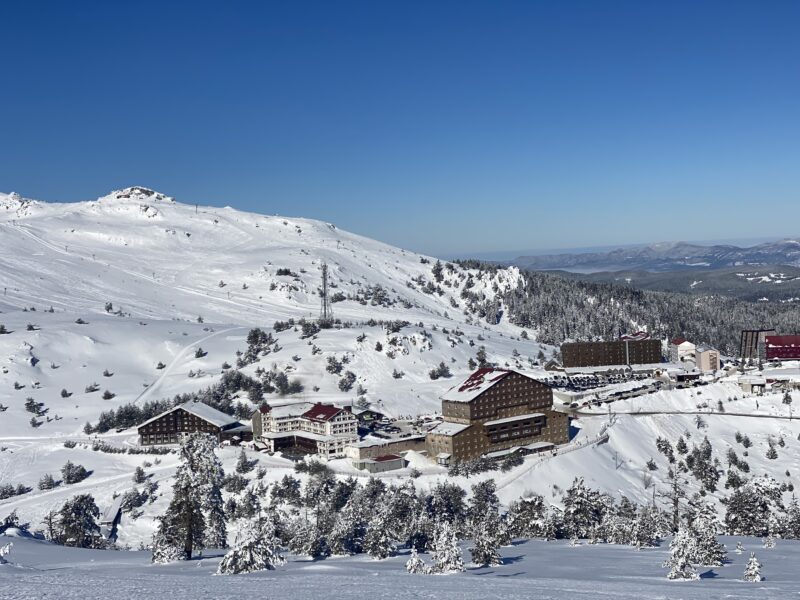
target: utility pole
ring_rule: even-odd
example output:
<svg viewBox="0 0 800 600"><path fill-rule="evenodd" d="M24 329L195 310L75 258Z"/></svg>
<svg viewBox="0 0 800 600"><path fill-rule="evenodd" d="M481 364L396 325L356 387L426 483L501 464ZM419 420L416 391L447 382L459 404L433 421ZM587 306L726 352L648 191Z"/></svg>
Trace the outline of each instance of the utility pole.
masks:
<svg viewBox="0 0 800 600"><path fill-rule="evenodd" d="M320 312L319 325L324 328L332 327L333 321L333 313L329 297L328 270L326 262L323 262L321 267L322 273L322 288L320 293L321 299L321 307Z"/></svg>

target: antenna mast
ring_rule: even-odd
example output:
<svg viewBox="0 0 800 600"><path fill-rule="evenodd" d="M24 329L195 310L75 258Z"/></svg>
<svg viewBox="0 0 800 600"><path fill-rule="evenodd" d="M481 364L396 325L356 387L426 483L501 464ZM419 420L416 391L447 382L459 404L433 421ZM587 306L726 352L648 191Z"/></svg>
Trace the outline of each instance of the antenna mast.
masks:
<svg viewBox="0 0 800 600"><path fill-rule="evenodd" d="M320 312L319 325L324 328L333 326L333 313L329 297L328 272L327 264L323 262L321 267L322 271L322 288L320 293L321 299L321 308Z"/></svg>

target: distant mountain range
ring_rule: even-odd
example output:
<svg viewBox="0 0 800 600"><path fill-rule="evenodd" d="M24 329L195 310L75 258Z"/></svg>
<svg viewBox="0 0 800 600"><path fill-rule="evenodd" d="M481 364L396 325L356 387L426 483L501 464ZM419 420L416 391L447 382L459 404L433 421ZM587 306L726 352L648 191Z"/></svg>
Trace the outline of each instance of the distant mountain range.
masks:
<svg viewBox="0 0 800 600"><path fill-rule="evenodd" d="M653 244L648 246L621 248L605 252L557 254L518 257L508 262L518 267L533 270L563 270L581 273L592 273L602 271L639 271L662 272L690 270L715 269L734 267L777 265L800 266L800 240L786 239L747 247L731 245L701 245L682 242Z"/></svg>

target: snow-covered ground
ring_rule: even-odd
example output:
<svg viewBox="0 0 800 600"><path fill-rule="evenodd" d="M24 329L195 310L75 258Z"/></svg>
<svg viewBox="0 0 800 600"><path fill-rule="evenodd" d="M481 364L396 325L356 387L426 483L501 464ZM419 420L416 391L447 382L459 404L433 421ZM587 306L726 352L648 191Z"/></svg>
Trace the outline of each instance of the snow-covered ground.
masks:
<svg viewBox="0 0 800 600"><path fill-rule="evenodd" d="M427 414L440 410L440 395L471 371L467 363L484 347L489 361L545 376L534 363L555 349L535 343L536 331L523 332L504 317L492 325L466 309L465 288L491 303L499 290L522 283L514 267L492 275L458 267L444 268L438 283L432 270L436 259L397 249L313 220L267 216L181 204L159 194L130 189L91 202L55 205L0 194L0 323L10 333L0 334L0 427L0 484L26 485L31 491L0 501L0 518L17 509L20 518L38 528L44 515L77 493L91 492L102 510L133 486L132 471L140 465L159 490L137 519L124 514L118 530L119 545L133 549L150 543L155 519L168 505L177 457L102 453L89 448L95 438L122 449L136 445L135 430L87 436L82 429L105 411L132 402L143 403L205 388L219 380L225 363L234 364L251 327L272 332L280 348L242 370L252 376L257 368L281 370L303 382L304 392L284 399L268 393L270 403L297 400L351 403L357 393L338 389L339 377L326 371L328 358L345 359L372 406L392 416ZM753 474L768 474L787 484L800 472L800 424L792 419L780 393L746 397L733 381L726 380L687 390L666 390L579 411L574 441L555 455L531 456L510 471L451 478L465 488L491 476L504 506L530 491L541 494L555 504L577 476L591 487L644 504L667 488L667 460L656 451L655 440L685 438L690 447L707 436L724 469L728 447L745 452L735 439L738 430L754 442L746 457ZM507 565L453 577L410 577L402 571L402 557L379 563L364 559L331 559L316 564L293 559L284 571L236 579L237 595L285 582L303 599L328 589L345 598L371 588L373 596L396 597L400 587L411 596L456 597L599 597L591 578L602 580L604 593L625 597L753 597L763 589L782 591L791 569L779 566L797 557L798 546L783 542L774 553L779 561L764 560L768 583L754 588L733 580L741 576L738 563L697 584L666 584L662 579L663 548L639 552L617 547L568 548L560 544L529 543L506 549ZM82 591L62 578L60 568L85 571L86 597L106 593L114 579L123 599L139 589L144 597L166 582L186 597L225 597L232 585L228 578L211 577L213 559L174 567L150 567L144 554L60 549L21 539L15 552L24 568L0 566L0 597L72 597ZM320 265L324 260L330 268L335 315L352 326L324 330L306 339L299 327L273 332L275 321L317 317L319 310ZM36 484L45 473L57 478L67 460L84 465L92 474L83 482L40 491ZM250 452L264 469L267 485L294 471L290 460ZM449 475L418 455L411 462L421 473L414 485L426 490ZM329 463L337 474L367 478L343 459ZM219 451L227 473L233 470L238 450L226 447ZM432 381L428 372L443 361L453 376ZM391 483L408 479L411 469L379 475ZM783 440L775 460L766 459L769 440ZM44 405L33 426L27 398ZM389 332L381 321L407 321L397 332ZM716 502L729 493L721 483L709 498ZM689 476L688 493L700 491L698 482ZM609 393L638 384L613 385Z"/></svg>
<svg viewBox="0 0 800 600"><path fill-rule="evenodd" d="M729 548L729 564L701 571L701 580L690 582L667 581L662 563L668 555L667 545L638 551L626 546L602 545L569 546L568 542L526 541L502 549L504 564L497 567L476 568L457 575L412 575L405 572L406 553L379 562L366 557L332 558L317 562L290 556L287 565L272 571L236 576L214 576L220 555L172 565L151 565L148 552L109 552L56 547L43 542L0 537L0 544L13 540L15 545L9 557L14 564L0 565L0 597L9 600L103 599L111 597L122 600L168 596L175 600L280 597L288 595L298 600L325 598L414 598L457 599L558 600L577 599L594 600L606 598L641 600L730 598L768 600L790 598L798 592L796 567L800 558L800 542L779 541L775 549L763 549L758 539L721 537ZM750 550L757 553L765 580L759 583L742 582L742 575ZM741 540L746 551L739 555L731 550Z"/></svg>

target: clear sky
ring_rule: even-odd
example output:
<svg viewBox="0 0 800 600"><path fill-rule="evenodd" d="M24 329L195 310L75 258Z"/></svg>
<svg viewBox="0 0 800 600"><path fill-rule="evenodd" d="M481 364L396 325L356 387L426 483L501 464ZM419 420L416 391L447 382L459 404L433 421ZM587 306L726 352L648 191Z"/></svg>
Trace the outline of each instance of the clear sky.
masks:
<svg viewBox="0 0 800 600"><path fill-rule="evenodd" d="M368 1L328 2L53 2L0 2L0 189L46 200L83 201L132 184L149 186L187 202L322 219L399 246L446 256L496 251L623 244L653 241L800 235L800 1L655 2Z"/></svg>

